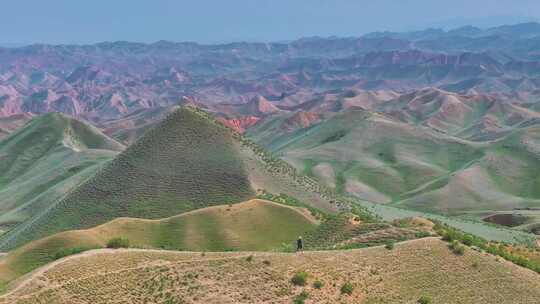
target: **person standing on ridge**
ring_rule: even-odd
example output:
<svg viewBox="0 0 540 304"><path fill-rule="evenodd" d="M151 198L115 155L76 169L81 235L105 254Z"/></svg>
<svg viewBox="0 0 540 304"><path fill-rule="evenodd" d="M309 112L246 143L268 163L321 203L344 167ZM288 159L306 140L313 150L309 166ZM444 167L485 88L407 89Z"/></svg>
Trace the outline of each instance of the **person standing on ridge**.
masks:
<svg viewBox="0 0 540 304"><path fill-rule="evenodd" d="M303 249L303 241L301 236L300 235L297 241L297 251L302 251Z"/></svg>

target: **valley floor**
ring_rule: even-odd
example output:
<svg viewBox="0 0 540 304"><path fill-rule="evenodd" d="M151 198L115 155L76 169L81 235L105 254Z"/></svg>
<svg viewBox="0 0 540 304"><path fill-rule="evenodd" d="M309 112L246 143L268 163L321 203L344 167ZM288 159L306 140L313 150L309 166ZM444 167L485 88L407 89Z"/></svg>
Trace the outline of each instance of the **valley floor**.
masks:
<svg viewBox="0 0 540 304"><path fill-rule="evenodd" d="M436 303L536 303L540 297L540 276L532 271L522 268L491 255L467 249L462 256L453 254L445 243L436 238L425 238L396 244L395 249L389 250L381 246L364 249L339 251L318 251L297 253L251 252L203 253L132 249L111 250L107 249L91 251L57 261L22 278L11 286L9 291L0 299L0 303L214 303L291 303L303 290L309 295L305 303L415 303L422 296L428 296ZM306 286L296 286L291 283L292 276L301 270L308 273ZM350 283L354 287L350 296L341 292L344 283ZM319 289L314 286L315 281L323 282Z"/></svg>

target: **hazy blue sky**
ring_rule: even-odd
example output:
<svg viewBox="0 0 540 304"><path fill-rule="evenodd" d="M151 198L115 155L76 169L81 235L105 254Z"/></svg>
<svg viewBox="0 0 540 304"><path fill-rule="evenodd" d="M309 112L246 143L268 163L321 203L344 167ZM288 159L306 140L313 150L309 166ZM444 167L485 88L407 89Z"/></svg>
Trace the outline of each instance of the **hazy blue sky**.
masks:
<svg viewBox="0 0 540 304"><path fill-rule="evenodd" d="M537 20L540 16L540 0L322 0L112 0L2 0L0 24L0 43L85 43L120 40L151 42L159 40L217 42L245 40L254 41L288 40L304 36L352 36L378 30L405 30L422 28L428 26L455 26L471 23L484 26L500 23L514 23L525 20Z"/></svg>

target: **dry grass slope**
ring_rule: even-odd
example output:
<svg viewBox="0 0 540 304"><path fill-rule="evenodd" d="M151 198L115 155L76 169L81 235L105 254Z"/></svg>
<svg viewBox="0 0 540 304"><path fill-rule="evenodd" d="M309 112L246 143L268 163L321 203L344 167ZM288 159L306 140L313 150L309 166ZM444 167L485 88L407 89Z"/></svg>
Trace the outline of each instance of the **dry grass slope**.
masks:
<svg viewBox="0 0 540 304"><path fill-rule="evenodd" d="M140 250L101 250L70 257L38 271L1 299L0 303L34 304L89 303L95 304L116 302L131 303L289 303L303 291L308 293L308 303L415 303L423 294L431 297L434 303L494 303L513 304L536 303L540 295L540 278L537 274L486 254L467 249L463 256L452 254L446 244L435 238L429 238L397 244L393 250L377 247L358 250L315 252L306 252L299 254L269 253L187 253ZM291 285L290 278L299 271L308 272L307 285L303 287ZM350 295L342 294L339 290L347 281L354 287ZM318 280L324 283L319 290L312 285Z"/></svg>
<svg viewBox="0 0 540 304"><path fill-rule="evenodd" d="M189 212L174 217L158 220L151 220L128 218L119 218L91 229L62 232L40 240L34 241L11 252L0 262L0 283L5 283L38 267L54 261L59 253L71 250L105 247L108 241L113 238L124 238L130 240L130 246L141 248L160 248L176 250L203 251L257 250L261 251L278 249L283 243L291 244L298 235L303 235L316 229L317 221L307 212L301 209L261 200L252 200L238 204L209 207Z"/></svg>

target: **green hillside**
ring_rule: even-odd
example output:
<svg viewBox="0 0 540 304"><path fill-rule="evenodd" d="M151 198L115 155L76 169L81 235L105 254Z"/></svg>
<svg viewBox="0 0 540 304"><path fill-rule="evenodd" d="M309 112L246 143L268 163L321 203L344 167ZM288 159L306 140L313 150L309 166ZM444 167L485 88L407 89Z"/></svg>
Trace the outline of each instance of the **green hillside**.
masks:
<svg viewBox="0 0 540 304"><path fill-rule="evenodd" d="M122 145L102 134L99 130L89 125L60 114L52 113L35 118L0 142L0 226L7 228L19 223L48 208L57 200L63 196L72 188L93 174L100 165L114 157L118 152L125 148Z"/></svg>
<svg viewBox="0 0 540 304"><path fill-rule="evenodd" d="M0 264L0 279L5 282L54 260L63 252L80 248L104 248L110 239L120 237L128 239L131 247L195 251L219 251L238 250L265 251L279 248L284 243L292 243L298 235L304 235L317 227L316 221L300 209L261 200L252 200L230 206L226 205L205 208L169 218L158 220L149 220L129 218L120 218L91 229L64 232L32 242L10 253Z"/></svg>
<svg viewBox="0 0 540 304"><path fill-rule="evenodd" d="M183 107L171 114L84 183L58 202L54 207L35 216L30 220L18 226L2 238L0 245L3 249L8 249L42 237L66 230L89 228L120 217L131 217L151 219L158 219L213 205L239 202L256 196L257 190L264 189L272 193L284 193L312 205L328 210L336 210L340 205L326 193L325 189L312 180L297 174L295 170L284 162L271 156L254 144L220 124L204 112L190 107Z"/></svg>
<svg viewBox="0 0 540 304"><path fill-rule="evenodd" d="M382 114L361 110L350 110L340 113L310 128L294 130L290 132L273 132L275 137L269 138L267 126L274 126L283 119L277 117L251 129L249 135L256 140L261 140L264 145L302 172L316 179L339 193L353 195L363 200L390 205L423 212L467 216L479 219L488 212L508 211L518 208L540 208L540 134L538 126L516 129L499 140L481 143L469 141L437 132L430 128L411 125Z"/></svg>

